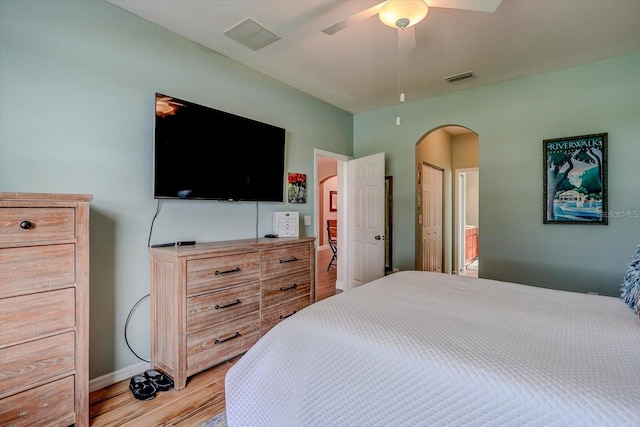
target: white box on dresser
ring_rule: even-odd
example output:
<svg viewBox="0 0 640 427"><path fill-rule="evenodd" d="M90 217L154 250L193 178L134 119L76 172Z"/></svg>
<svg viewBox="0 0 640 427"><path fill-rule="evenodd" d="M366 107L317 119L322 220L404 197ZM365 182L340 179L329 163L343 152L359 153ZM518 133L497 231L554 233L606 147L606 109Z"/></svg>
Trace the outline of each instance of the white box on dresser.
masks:
<svg viewBox="0 0 640 427"><path fill-rule="evenodd" d="M314 298L315 263L314 238L261 238L197 244L192 246L184 246L151 248L151 366L165 372L173 378L177 390L184 388L188 377L245 352L265 333L279 322L312 303Z"/></svg>
<svg viewBox="0 0 640 427"><path fill-rule="evenodd" d="M295 211L286 211L284 212L273 212L273 233L280 237L299 237L299 212Z"/></svg>
<svg viewBox="0 0 640 427"><path fill-rule="evenodd" d="M89 203L92 199L92 195L28 193L0 193L0 424L15 426L56 425L89 426L89 356L88 352L89 332Z"/></svg>

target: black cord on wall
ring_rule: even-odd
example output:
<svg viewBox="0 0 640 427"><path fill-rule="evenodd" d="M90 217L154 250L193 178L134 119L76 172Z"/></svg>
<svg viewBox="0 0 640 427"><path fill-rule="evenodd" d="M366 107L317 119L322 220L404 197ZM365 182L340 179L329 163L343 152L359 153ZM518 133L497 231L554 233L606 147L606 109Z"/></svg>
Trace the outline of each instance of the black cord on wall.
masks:
<svg viewBox="0 0 640 427"><path fill-rule="evenodd" d="M256 224L255 229L256 239L260 238L259 237L259 204L256 200Z"/></svg>
<svg viewBox="0 0 640 427"><path fill-rule="evenodd" d="M150 242L154 223L159 213L161 208L161 204L162 200L160 199L158 199L157 206L157 208L154 216L153 217L150 228L148 239L148 247L152 246L151 245Z"/></svg>
<svg viewBox="0 0 640 427"><path fill-rule="evenodd" d="M142 303L144 299L150 297L150 294L146 294L148 295L143 296L132 308L130 311L125 323L124 330L124 336L126 344L132 353L139 359L145 362L150 362L150 360L147 360L139 356L133 349L129 343L127 335L128 325L130 321L132 315L136 308Z"/></svg>
<svg viewBox="0 0 640 427"><path fill-rule="evenodd" d="M125 342L130 351L139 359L145 362L151 362L143 358L138 355L133 349L129 343L127 334L128 328L129 323L133 313L136 309L144 300L146 298L150 297L150 293L144 296L134 304L127 317L124 327L124 336ZM148 247L152 246L151 245L151 239L154 223L159 213L161 208L161 204L162 200L158 199L156 211L152 219L148 239Z"/></svg>

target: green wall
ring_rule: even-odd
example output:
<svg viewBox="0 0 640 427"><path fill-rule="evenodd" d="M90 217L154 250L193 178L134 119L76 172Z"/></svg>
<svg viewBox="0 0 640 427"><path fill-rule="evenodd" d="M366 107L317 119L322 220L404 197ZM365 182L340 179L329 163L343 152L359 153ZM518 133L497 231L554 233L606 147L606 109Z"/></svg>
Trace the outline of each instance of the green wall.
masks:
<svg viewBox="0 0 640 427"><path fill-rule="evenodd" d="M640 157L640 54L628 55L550 73L402 105L402 127L395 126L396 107L353 116L254 71L101 0L0 0L0 191L87 193L94 194L91 212L91 286L90 373L91 379L139 363L124 341L123 330L131 308L149 292L149 259L146 245L157 204L152 197L151 165L155 92L160 92L287 128L287 171L307 173L309 183L313 182L313 148L357 156L381 152L387 153L387 174L394 175L394 266L404 269L414 268L415 144L432 129L449 124L464 125L480 135L480 276L565 289L617 294L623 272L640 236L640 191L637 162ZM609 132L609 208L612 217L608 226L542 225L542 139L601 132ZM257 216L259 236L271 231L271 212L285 209L313 215L313 204L189 202L163 202L153 228L151 243L180 240L219 240L255 237ZM143 301L131 317L128 338L135 352L147 358L149 346L148 301ZM302 235L313 235L313 227L303 227Z"/></svg>
<svg viewBox="0 0 640 427"><path fill-rule="evenodd" d="M354 153L356 157L383 151L387 156L387 174L394 176L394 267L413 269L414 253L415 160L414 147L424 134L443 125L455 124L467 127L479 135L480 205L480 276L495 279L567 290L600 292L609 295L618 295L622 277L640 239L640 175L638 171L640 152L640 54L636 53L534 76L401 105L402 126L395 125L398 106L356 115L354 119ZM543 189L542 140L546 139L598 133L608 132L609 142L608 153L609 225L543 225Z"/></svg>
<svg viewBox="0 0 640 427"><path fill-rule="evenodd" d="M287 132L286 171L306 173L309 185L314 182L314 147L352 156L352 115L258 73L104 1L0 0L0 191L80 193L94 194L91 210L91 237L90 378L98 377L140 362L126 346L123 332L127 316L135 304L149 292L149 262L147 243L157 204L152 195L152 151L155 92L163 93L286 128ZM196 202L164 201L153 227L151 243L181 240L214 241L255 237L257 216L259 236L272 231L272 211L293 209L312 216L314 191L310 187L308 204ZM149 306L146 298L133 313L128 330L129 343L143 359L149 356ZM302 235L313 235L313 227L302 227Z"/></svg>

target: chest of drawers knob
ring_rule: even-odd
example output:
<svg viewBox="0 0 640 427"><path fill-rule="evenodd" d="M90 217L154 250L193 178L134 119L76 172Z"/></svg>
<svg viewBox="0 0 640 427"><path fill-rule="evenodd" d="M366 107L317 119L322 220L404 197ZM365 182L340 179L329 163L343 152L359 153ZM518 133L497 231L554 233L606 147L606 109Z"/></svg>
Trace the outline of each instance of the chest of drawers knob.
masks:
<svg viewBox="0 0 640 427"><path fill-rule="evenodd" d="M298 311L294 310L289 314L285 315L280 315L280 319L285 319L291 316L297 312Z"/></svg>
<svg viewBox="0 0 640 427"><path fill-rule="evenodd" d="M240 267L236 267L236 268L230 270L222 271L216 270L215 273L216 276L223 274L228 274L232 273L239 272L241 271Z"/></svg>
<svg viewBox="0 0 640 427"><path fill-rule="evenodd" d="M33 224L31 221L25 220L20 222L20 227L25 230L28 230L32 228Z"/></svg>
<svg viewBox="0 0 640 427"><path fill-rule="evenodd" d="M295 289L297 288L297 284L294 283L293 285L286 287L280 287L279 290L281 292L283 292Z"/></svg>
<svg viewBox="0 0 640 427"><path fill-rule="evenodd" d="M239 332L235 332L235 333L228 337L220 339L216 339L214 340L214 344L220 344L238 337L241 335Z"/></svg>
<svg viewBox="0 0 640 427"><path fill-rule="evenodd" d="M227 308L233 306L240 304L242 304L241 303L240 299L236 299L235 301L227 304L222 305L216 304L215 307L216 310L219 309Z"/></svg>

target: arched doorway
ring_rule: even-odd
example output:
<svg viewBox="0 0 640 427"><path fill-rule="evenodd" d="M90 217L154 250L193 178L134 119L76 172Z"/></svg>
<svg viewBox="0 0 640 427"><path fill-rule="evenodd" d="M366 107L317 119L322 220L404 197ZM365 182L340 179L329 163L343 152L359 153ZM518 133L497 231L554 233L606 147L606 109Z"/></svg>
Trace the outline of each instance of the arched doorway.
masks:
<svg viewBox="0 0 640 427"><path fill-rule="evenodd" d="M468 275L477 277L477 270L467 272L465 262L467 245L465 228L473 226L475 251L479 253L479 190L479 136L468 128L457 125L446 125L427 132L418 142L415 150L416 168L415 221L415 268L419 270ZM461 173L464 180L465 187L461 187L460 180Z"/></svg>

